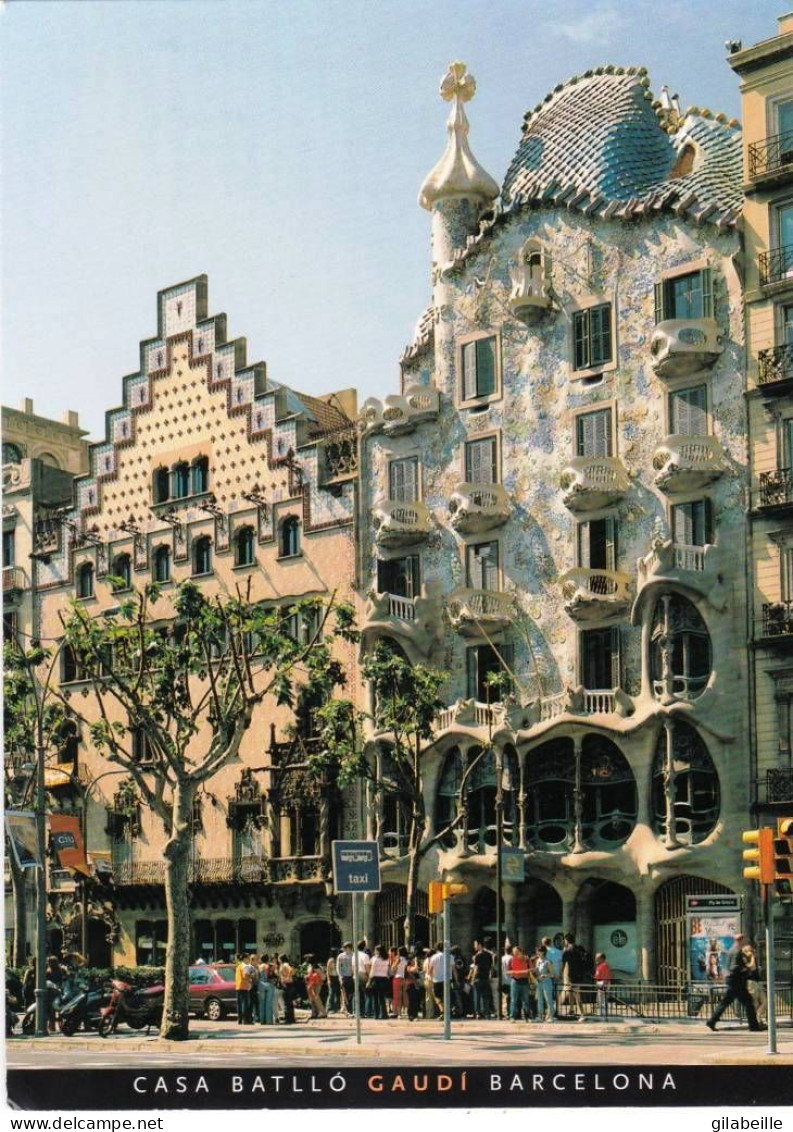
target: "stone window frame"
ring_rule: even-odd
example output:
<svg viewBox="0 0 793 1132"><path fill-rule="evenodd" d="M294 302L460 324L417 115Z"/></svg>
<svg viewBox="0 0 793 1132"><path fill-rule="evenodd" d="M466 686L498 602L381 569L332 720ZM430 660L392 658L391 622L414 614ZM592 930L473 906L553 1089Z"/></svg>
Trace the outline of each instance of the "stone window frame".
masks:
<svg viewBox="0 0 793 1132"><path fill-rule="evenodd" d="M571 410L572 440L572 453L573 457L578 457L578 419L589 414L609 410L611 414L610 426L611 430L611 458L619 457L618 401L615 397L602 400L594 401ZM587 457L594 459L598 457Z"/></svg>
<svg viewBox="0 0 793 1132"><path fill-rule="evenodd" d="M490 439L495 440L495 458L496 474L492 484L502 485L503 470L502 451L502 434L500 428L494 428L479 433L469 434L464 437L461 447L461 465L460 482L469 482L467 477L468 471L467 449L469 444Z"/></svg>
<svg viewBox="0 0 793 1132"><path fill-rule="evenodd" d="M665 289L665 285L678 278L699 273L710 272L710 314L706 310L706 304L703 297L703 318L716 319L716 307L715 290L716 274L712 265L706 257L700 257L694 260L668 268L663 269L658 277L656 286L660 286ZM654 325L658 325L659 322L678 317L662 311L662 318L654 317ZM654 315L657 315L657 302L656 302ZM703 296L706 291L703 285Z"/></svg>
<svg viewBox="0 0 793 1132"><path fill-rule="evenodd" d="M705 410L706 420L706 436L714 436L713 396L709 374L700 373L666 380L666 394L664 398L664 424L667 435L677 435L673 428L672 413L672 400L678 394L687 390L701 387L705 387L706 406Z"/></svg>
<svg viewBox="0 0 793 1132"><path fill-rule="evenodd" d="M569 345L568 354L570 361L569 379L574 382L594 377L600 377L606 373L616 371L618 364L618 348L617 297L615 293L597 293L584 298L575 299L568 308L569 320ZM611 360L605 363L580 369L575 369L575 314L607 304L610 308Z"/></svg>
<svg viewBox="0 0 793 1132"><path fill-rule="evenodd" d="M389 455L387 459L386 476L386 494L388 499L400 502L423 502L423 469L421 451L417 447L403 453ZM414 500L398 500L396 496L392 496L392 465L414 460L416 468L416 479L415 484L416 492Z"/></svg>
<svg viewBox="0 0 793 1132"><path fill-rule="evenodd" d="M468 332L456 338L455 346L457 407L461 409L481 409L503 398L502 336L500 328L495 327L484 330ZM495 387L492 393L472 398L466 398L463 356L463 347L473 342L494 338L495 372Z"/></svg>

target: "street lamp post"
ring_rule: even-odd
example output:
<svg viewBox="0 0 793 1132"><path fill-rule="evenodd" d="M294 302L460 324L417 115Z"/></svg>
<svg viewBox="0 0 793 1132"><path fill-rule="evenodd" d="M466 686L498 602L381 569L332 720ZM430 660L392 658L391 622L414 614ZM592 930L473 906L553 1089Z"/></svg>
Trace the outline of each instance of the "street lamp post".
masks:
<svg viewBox="0 0 793 1132"><path fill-rule="evenodd" d="M35 994L36 1014L35 1032L37 1037L46 1036L48 1024L46 967L47 963L46 928L47 886L46 869L46 801L45 778L45 748L43 738L43 720L37 696L36 739L36 801L35 805L39 866L36 872L36 980Z"/></svg>
<svg viewBox="0 0 793 1132"><path fill-rule="evenodd" d="M497 985L497 1019L502 1021L503 1013L503 998L501 984L503 967L502 956L502 924L501 917L502 895L502 856L503 834L503 810L504 806L503 789L503 753L499 745L495 747L496 794L495 799L496 823L496 937Z"/></svg>
<svg viewBox="0 0 793 1132"><path fill-rule="evenodd" d="M331 870L327 875L324 881L325 894L328 901L329 907L330 930L329 931L329 951L331 951L335 945L336 926L335 919L335 913L337 898L334 887L333 874Z"/></svg>

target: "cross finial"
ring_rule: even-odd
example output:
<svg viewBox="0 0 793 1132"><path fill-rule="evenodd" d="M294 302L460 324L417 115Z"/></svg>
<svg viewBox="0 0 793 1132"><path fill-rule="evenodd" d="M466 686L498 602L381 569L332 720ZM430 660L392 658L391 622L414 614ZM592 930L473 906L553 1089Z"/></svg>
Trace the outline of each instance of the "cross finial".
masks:
<svg viewBox="0 0 793 1132"><path fill-rule="evenodd" d="M468 73L466 63L459 61L450 62L449 68L440 85L440 95L446 101L450 101L454 98L458 98L463 103L472 100L476 91L476 82L473 76Z"/></svg>

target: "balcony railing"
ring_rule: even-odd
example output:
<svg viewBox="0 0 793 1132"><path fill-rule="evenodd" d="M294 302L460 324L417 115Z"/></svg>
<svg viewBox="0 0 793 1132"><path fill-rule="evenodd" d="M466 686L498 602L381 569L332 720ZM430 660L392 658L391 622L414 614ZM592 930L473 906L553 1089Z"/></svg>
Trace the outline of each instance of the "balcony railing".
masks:
<svg viewBox="0 0 793 1132"><path fill-rule="evenodd" d="M300 857L258 858L239 859L235 858L195 858L190 862L188 877L191 884L206 885L280 883L299 881L319 881L323 879L323 859L318 856ZM163 885L165 876L165 864L163 860L114 862L113 870L116 887L154 886Z"/></svg>
<svg viewBox="0 0 793 1132"><path fill-rule="evenodd" d="M761 253L758 260L759 276L761 287L788 280L793 280L793 245L787 245L772 251Z"/></svg>
<svg viewBox="0 0 793 1132"><path fill-rule="evenodd" d="M464 700L456 703L438 713L435 720L435 727L436 731L448 730L454 726L481 727L490 725L494 718L493 708L482 702Z"/></svg>
<svg viewBox="0 0 793 1132"><path fill-rule="evenodd" d="M509 498L504 488L498 484L479 484L464 482L456 485L449 501L450 521L452 528L461 533L480 533L503 524L509 518L511 508Z"/></svg>
<svg viewBox="0 0 793 1132"><path fill-rule="evenodd" d="M375 531L375 538L379 546L406 546L422 541L431 533L432 525L430 514L426 505L420 501L407 502L389 499L378 502L372 509L372 521Z"/></svg>
<svg viewBox="0 0 793 1132"><path fill-rule="evenodd" d="M763 350L758 353L758 382L762 387L785 381L793 377L793 344L787 343Z"/></svg>
<svg viewBox="0 0 793 1132"><path fill-rule="evenodd" d="M405 390L404 395L388 395L383 402L375 398L369 398L364 404L358 419L364 432L371 433L382 431L389 435L398 435L410 432L420 423L437 418L439 411L439 391L433 386L414 385Z"/></svg>
<svg viewBox="0 0 793 1132"><path fill-rule="evenodd" d="M768 137L760 142L751 144L748 149L749 174L752 179L758 178L788 170L793 174L793 132L788 132Z"/></svg>
<svg viewBox="0 0 793 1132"><path fill-rule="evenodd" d="M464 635L481 635L482 630L497 631L506 627L514 620L515 608L513 595L496 591L472 589L465 588L454 591L448 599L448 611L453 628Z"/></svg>
<svg viewBox="0 0 793 1132"><path fill-rule="evenodd" d="M666 437L654 454L653 466L657 473L654 483L664 491L683 491L698 490L722 476L726 469L726 463L722 446L719 440L712 436L674 434Z"/></svg>
<svg viewBox="0 0 793 1132"><path fill-rule="evenodd" d="M26 583L26 579L24 571L21 567L15 566L4 566L2 570L3 580L3 594L6 595L21 591L25 588Z"/></svg>
<svg viewBox="0 0 793 1132"><path fill-rule="evenodd" d="M589 715L594 714L604 714L613 713L615 709L615 690L584 690L585 714Z"/></svg>
<svg viewBox="0 0 793 1132"><path fill-rule="evenodd" d="M763 637L776 638L793 638L793 602L787 601L763 604L761 614L761 631Z"/></svg>
<svg viewBox="0 0 793 1132"><path fill-rule="evenodd" d="M695 319L667 319L655 326L650 345L651 364L655 373L664 378L671 378L687 376L713 365L724 349L717 324L713 318Z"/></svg>
<svg viewBox="0 0 793 1132"><path fill-rule="evenodd" d="M775 471L761 473L759 480L760 507L783 507L793 504L793 468L783 468Z"/></svg>
<svg viewBox="0 0 793 1132"><path fill-rule="evenodd" d="M769 804L779 803L788 805L793 803L793 768L773 768L766 770L765 776L759 779L757 783L758 791L758 802Z"/></svg>
<svg viewBox="0 0 793 1132"><path fill-rule="evenodd" d="M629 489L630 483L626 470L618 458L609 456L578 456L571 460L561 474L559 483L563 493L563 502L571 511L586 511L599 509L619 501Z"/></svg>
<svg viewBox="0 0 793 1132"><path fill-rule="evenodd" d="M629 588L630 580L628 575L613 570L581 567L576 567L561 577L562 589L566 612L576 620L598 619L616 615L628 605L630 599Z"/></svg>

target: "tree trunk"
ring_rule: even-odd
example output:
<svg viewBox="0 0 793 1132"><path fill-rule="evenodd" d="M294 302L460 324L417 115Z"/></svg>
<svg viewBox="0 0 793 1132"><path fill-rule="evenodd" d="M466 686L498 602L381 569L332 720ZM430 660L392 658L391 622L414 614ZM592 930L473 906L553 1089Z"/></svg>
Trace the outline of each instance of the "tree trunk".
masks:
<svg viewBox="0 0 793 1132"><path fill-rule="evenodd" d="M415 899L417 888L419 867L421 858L420 851L420 846L423 835L423 823L419 822L415 808L412 812L409 842L409 859L406 889L406 910L404 924L404 944L409 950L413 942L415 911Z"/></svg>
<svg viewBox="0 0 793 1132"><path fill-rule="evenodd" d="M192 820L192 807L196 789L193 783L179 782L174 790L171 835L165 847L165 890L168 931L165 964L165 997L160 1036L165 1039L184 1040L188 1038L189 998L190 930L188 885L190 856L193 837Z"/></svg>
<svg viewBox="0 0 793 1132"><path fill-rule="evenodd" d="M13 945L12 962L15 967L24 967L27 960L27 893L26 872L17 865L13 852L9 850L6 855L10 867L13 899Z"/></svg>

